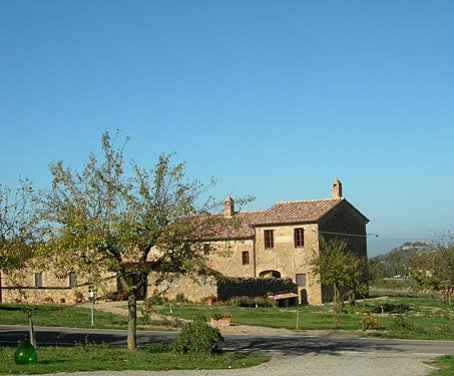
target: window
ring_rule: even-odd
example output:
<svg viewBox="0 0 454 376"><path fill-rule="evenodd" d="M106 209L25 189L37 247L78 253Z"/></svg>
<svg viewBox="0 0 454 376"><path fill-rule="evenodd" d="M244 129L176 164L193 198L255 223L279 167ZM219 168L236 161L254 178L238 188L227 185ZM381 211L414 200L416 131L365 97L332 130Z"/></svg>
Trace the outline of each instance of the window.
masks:
<svg viewBox="0 0 454 376"><path fill-rule="evenodd" d="M69 287L76 287L77 285L77 281L76 274L74 272L70 272L72 273L69 273Z"/></svg>
<svg viewBox="0 0 454 376"><path fill-rule="evenodd" d="M302 228L295 228L294 231L294 241L295 247L303 247L304 245L304 229Z"/></svg>
<svg viewBox="0 0 454 376"><path fill-rule="evenodd" d="M296 274L296 284L300 287L305 287L306 285L306 274Z"/></svg>
<svg viewBox="0 0 454 376"><path fill-rule="evenodd" d="M43 287L42 280L42 273L35 273L35 288L41 288Z"/></svg>
<svg viewBox="0 0 454 376"><path fill-rule="evenodd" d="M243 253L242 251L242 265L248 265L249 263L249 253L248 251L244 251Z"/></svg>
<svg viewBox="0 0 454 376"><path fill-rule="evenodd" d="M264 232L264 236L265 248L274 248L274 231L272 230L265 230Z"/></svg>
<svg viewBox="0 0 454 376"><path fill-rule="evenodd" d="M204 243L203 246L203 253L204 255L208 255L210 252L210 245L208 243Z"/></svg>

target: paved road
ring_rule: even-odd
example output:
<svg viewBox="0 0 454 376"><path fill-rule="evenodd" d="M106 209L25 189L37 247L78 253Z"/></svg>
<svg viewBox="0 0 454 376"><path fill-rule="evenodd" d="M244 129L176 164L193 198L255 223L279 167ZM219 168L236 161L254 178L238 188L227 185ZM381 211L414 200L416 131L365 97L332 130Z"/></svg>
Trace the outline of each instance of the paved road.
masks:
<svg viewBox="0 0 454 376"><path fill-rule="evenodd" d="M281 334L267 335L226 335L223 348L227 350L246 351L255 351L272 354L272 362L247 370L205 371L168 371L165 376L179 375L183 376L202 375L222 376L227 375L262 375L266 372L267 376L296 375L327 376L331 375L368 376L413 376L426 375L431 368L422 363L443 354L454 354L454 341L425 341L380 339L333 335L310 335L302 333ZM126 346L126 331L109 330L44 328L39 327L36 334L38 343L69 345L84 341L105 342L115 346ZM0 326L0 344L15 343L26 335L27 327ZM157 342L170 341L176 333L164 332L138 332L138 344L144 346ZM159 373L130 372L131 375L158 375ZM83 373L83 375L91 375L94 373Z"/></svg>

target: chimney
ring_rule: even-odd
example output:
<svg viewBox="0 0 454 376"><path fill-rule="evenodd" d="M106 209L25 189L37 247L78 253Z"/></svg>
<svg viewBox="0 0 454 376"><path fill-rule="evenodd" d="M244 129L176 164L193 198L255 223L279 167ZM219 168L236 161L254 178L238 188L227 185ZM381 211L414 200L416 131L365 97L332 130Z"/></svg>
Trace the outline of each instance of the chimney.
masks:
<svg viewBox="0 0 454 376"><path fill-rule="evenodd" d="M337 177L333 181L331 190L332 194L332 198L341 198L343 197L342 192L342 184Z"/></svg>
<svg viewBox="0 0 454 376"><path fill-rule="evenodd" d="M229 195L225 198L224 203L224 217L225 217L229 218L233 216L234 212L234 201Z"/></svg>

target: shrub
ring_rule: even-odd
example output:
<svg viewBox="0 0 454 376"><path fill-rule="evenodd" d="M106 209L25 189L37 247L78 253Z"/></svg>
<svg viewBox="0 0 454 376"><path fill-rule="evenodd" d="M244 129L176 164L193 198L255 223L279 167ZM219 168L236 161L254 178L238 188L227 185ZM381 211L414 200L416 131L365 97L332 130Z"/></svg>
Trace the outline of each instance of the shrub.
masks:
<svg viewBox="0 0 454 376"><path fill-rule="evenodd" d="M225 318L231 318L232 316L231 312L227 311L225 311L222 313L215 312L211 314L211 318L215 320L219 320Z"/></svg>
<svg viewBox="0 0 454 376"><path fill-rule="evenodd" d="M276 301L274 299L267 297L254 297L240 296L238 297L233 297L229 300L233 306L248 307L273 307L277 305Z"/></svg>
<svg viewBox="0 0 454 376"><path fill-rule="evenodd" d="M359 322L360 327L363 331L370 330L380 329L379 321L378 319L370 316L366 316L362 318L361 318Z"/></svg>
<svg viewBox="0 0 454 376"><path fill-rule="evenodd" d="M392 327L397 330L406 331L410 331L422 333L424 332L424 328L423 327L412 322L407 320L404 316L405 315L398 315L394 320L393 325Z"/></svg>
<svg viewBox="0 0 454 376"><path fill-rule="evenodd" d="M184 294L177 294L175 297L174 301L177 303L184 303L189 301L185 298Z"/></svg>
<svg viewBox="0 0 454 376"><path fill-rule="evenodd" d="M223 339L218 329L211 327L206 321L205 316L197 316L193 322L184 324L179 334L175 339L173 343L173 351L177 353L194 353L211 354L217 352L219 344Z"/></svg>

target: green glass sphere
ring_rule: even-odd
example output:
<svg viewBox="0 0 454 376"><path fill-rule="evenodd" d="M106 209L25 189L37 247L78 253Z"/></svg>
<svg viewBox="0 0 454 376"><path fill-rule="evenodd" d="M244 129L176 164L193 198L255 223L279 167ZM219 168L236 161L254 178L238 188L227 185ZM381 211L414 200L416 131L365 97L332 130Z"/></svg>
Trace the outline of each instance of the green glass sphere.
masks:
<svg viewBox="0 0 454 376"><path fill-rule="evenodd" d="M15 351L14 355L14 359L16 364L32 364L37 362L37 353L35 349L30 343L27 339L19 345Z"/></svg>

